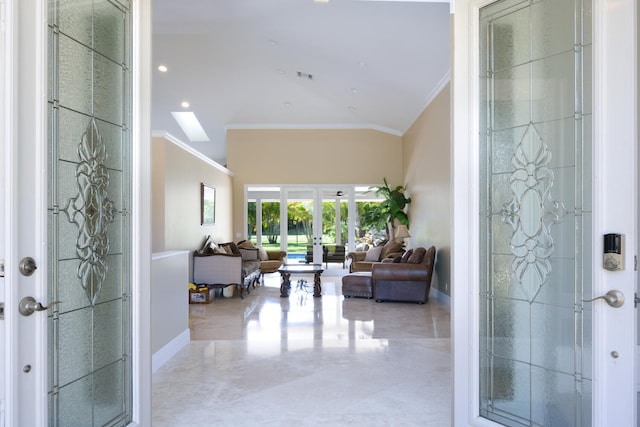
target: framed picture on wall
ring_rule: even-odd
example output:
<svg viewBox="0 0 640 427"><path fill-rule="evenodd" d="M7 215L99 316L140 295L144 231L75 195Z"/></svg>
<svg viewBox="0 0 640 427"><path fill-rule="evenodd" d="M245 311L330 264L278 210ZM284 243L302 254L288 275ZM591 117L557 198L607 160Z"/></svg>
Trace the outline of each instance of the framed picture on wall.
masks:
<svg viewBox="0 0 640 427"><path fill-rule="evenodd" d="M215 222L215 188L207 185L201 182L201 225L213 225Z"/></svg>

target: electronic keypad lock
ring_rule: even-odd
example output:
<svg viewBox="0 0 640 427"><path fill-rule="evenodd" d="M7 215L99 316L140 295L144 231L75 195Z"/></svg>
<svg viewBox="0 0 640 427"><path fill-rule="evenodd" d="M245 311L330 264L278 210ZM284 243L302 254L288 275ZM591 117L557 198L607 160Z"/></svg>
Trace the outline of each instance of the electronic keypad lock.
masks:
<svg viewBox="0 0 640 427"><path fill-rule="evenodd" d="M604 269L611 271L624 270L624 236L620 234L604 234L604 246L603 265Z"/></svg>

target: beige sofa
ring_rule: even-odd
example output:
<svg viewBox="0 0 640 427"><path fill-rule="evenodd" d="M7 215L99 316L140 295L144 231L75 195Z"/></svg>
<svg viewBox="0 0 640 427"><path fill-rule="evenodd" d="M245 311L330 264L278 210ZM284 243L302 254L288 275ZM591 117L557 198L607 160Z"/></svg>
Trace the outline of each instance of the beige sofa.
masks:
<svg viewBox="0 0 640 427"><path fill-rule="evenodd" d="M231 285L237 285L240 290L240 297L244 298L244 290L249 294L251 285L255 286L260 277L260 262L257 249L238 248L233 242L217 245L216 250L203 250L195 251L193 255L193 282L197 285L204 285L217 288L224 288Z"/></svg>
<svg viewBox="0 0 640 427"><path fill-rule="evenodd" d="M370 272L374 264L380 263L385 261L389 262L402 255L404 251L401 244L393 240L386 242L383 246L372 247L367 251L355 251L347 253L347 261L349 264L349 272Z"/></svg>

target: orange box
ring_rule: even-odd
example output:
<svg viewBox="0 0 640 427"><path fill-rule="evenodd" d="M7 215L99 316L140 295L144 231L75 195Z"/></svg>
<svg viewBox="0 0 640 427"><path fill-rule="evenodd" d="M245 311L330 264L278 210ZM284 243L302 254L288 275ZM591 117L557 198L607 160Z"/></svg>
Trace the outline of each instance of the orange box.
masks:
<svg viewBox="0 0 640 427"><path fill-rule="evenodd" d="M212 302L215 298L215 288L212 287L205 290L189 290L189 304L208 304Z"/></svg>

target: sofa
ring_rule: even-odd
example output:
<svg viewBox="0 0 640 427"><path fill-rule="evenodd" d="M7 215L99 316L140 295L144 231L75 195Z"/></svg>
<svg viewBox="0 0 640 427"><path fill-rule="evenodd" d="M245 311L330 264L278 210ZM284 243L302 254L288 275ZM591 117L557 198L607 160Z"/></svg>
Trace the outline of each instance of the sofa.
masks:
<svg viewBox="0 0 640 427"><path fill-rule="evenodd" d="M211 243L207 244L200 250L193 252L193 282L198 286L205 286L219 288L224 288L231 285L238 285L240 292L240 297L244 298L244 290L249 294L251 286L255 287L259 280L261 273L258 249L238 248L234 242L217 245Z"/></svg>
<svg viewBox="0 0 640 427"><path fill-rule="evenodd" d="M282 250L266 250L261 247L257 247L260 264L261 277L264 281L264 274L277 272L280 267L284 265L287 252ZM239 249L254 249L256 248L252 242L247 240L239 241L237 245Z"/></svg>
<svg viewBox="0 0 640 427"><path fill-rule="evenodd" d="M371 248L366 251L357 251L349 252L346 257L350 273L359 272L371 272L374 264L385 262L389 262L403 254L402 244L392 240L391 240L380 246L376 246Z"/></svg>
<svg viewBox="0 0 640 427"><path fill-rule="evenodd" d="M423 304L428 302L435 260L436 250L432 245L428 250L422 247L407 251L400 259L395 258L393 262L379 263L372 266L372 272L373 296L376 302L387 301L409 301Z"/></svg>

